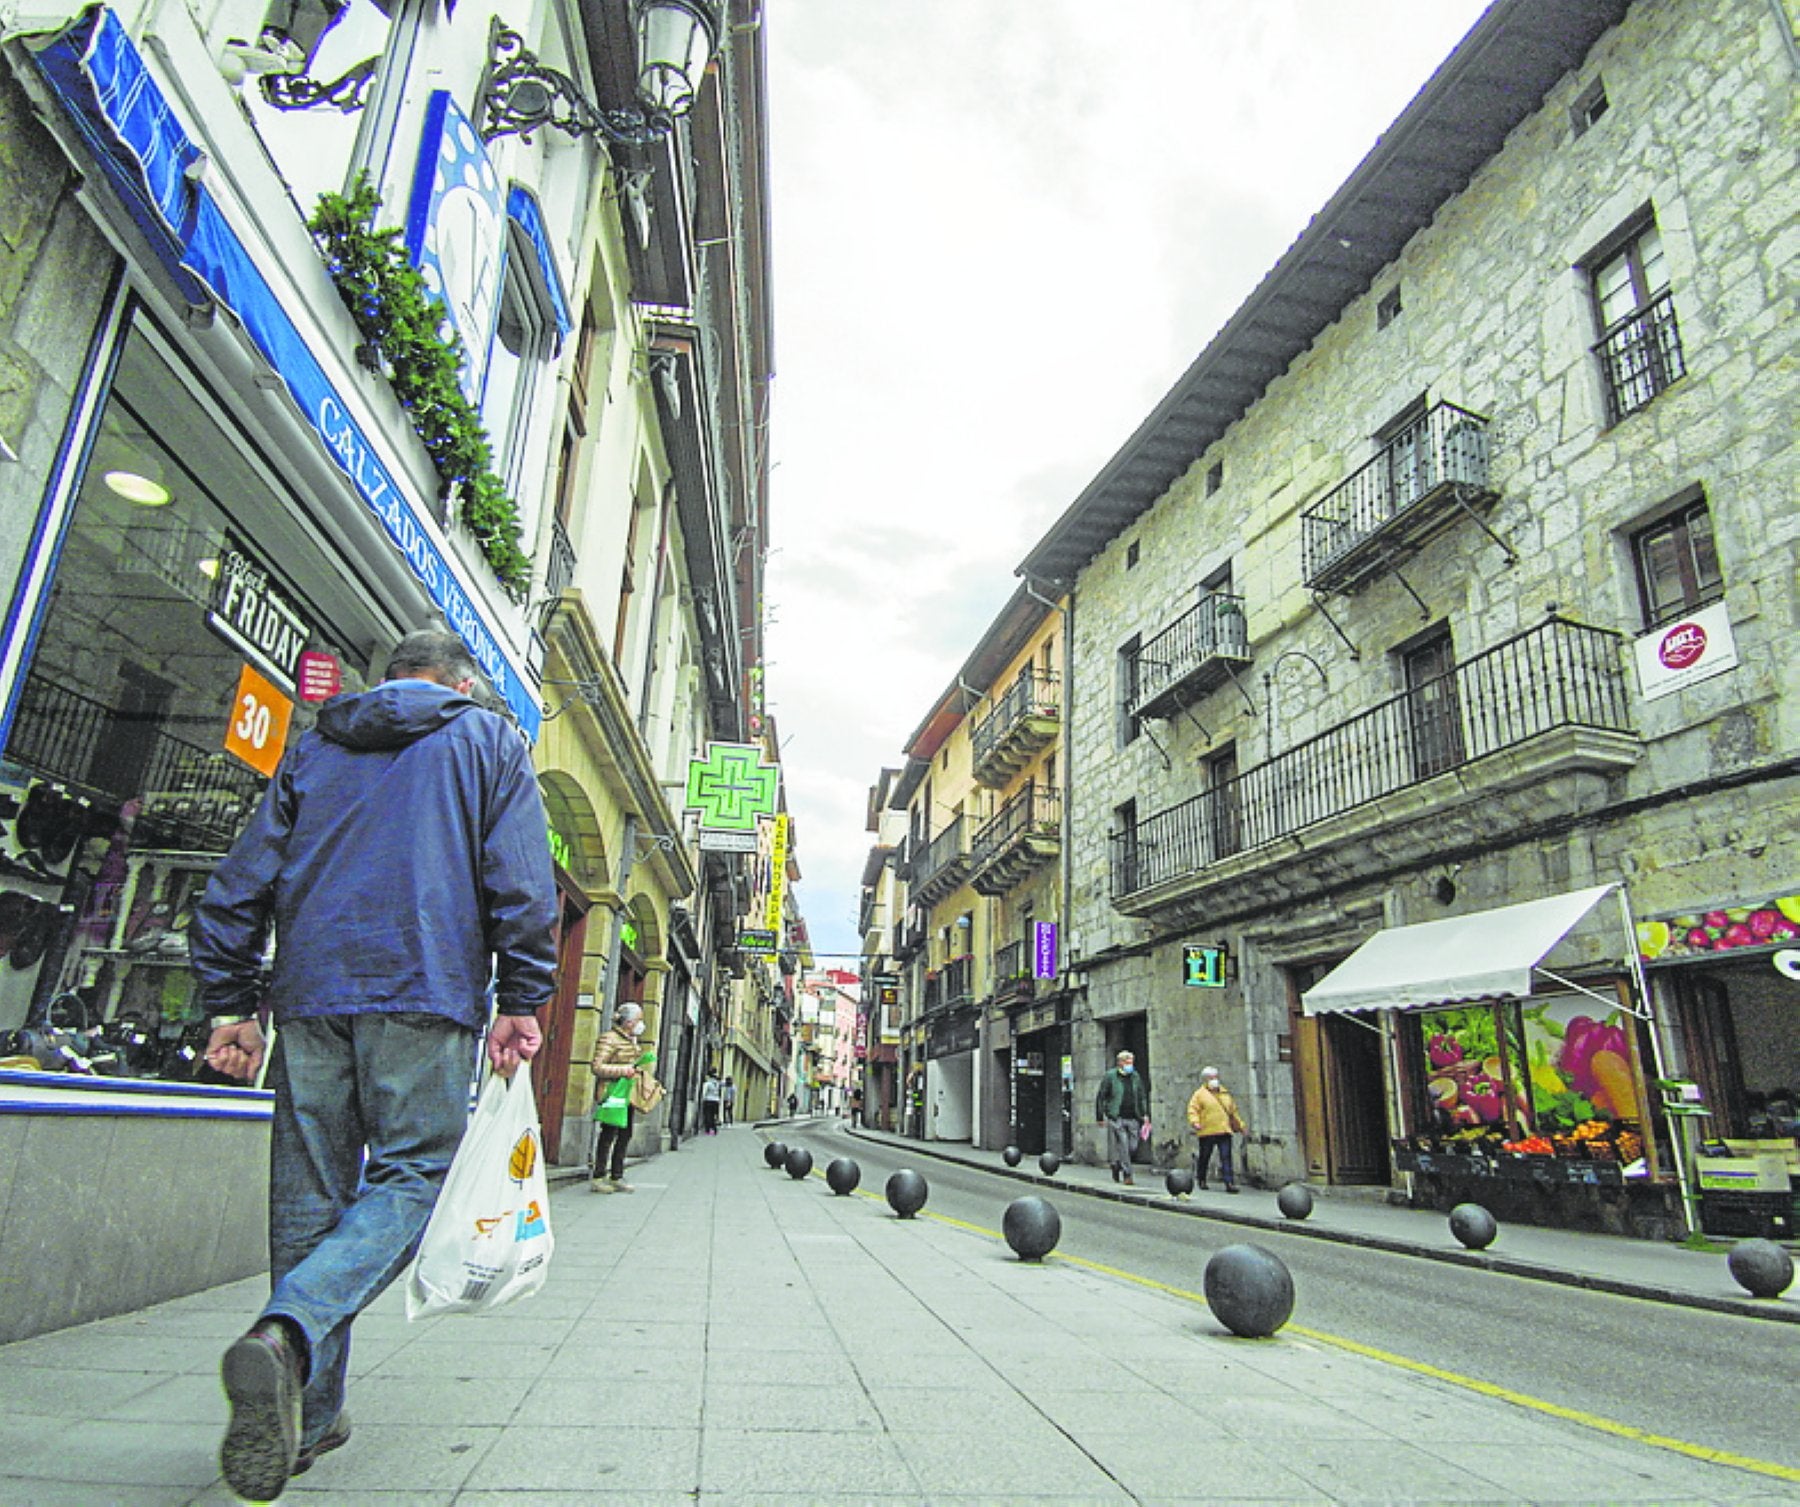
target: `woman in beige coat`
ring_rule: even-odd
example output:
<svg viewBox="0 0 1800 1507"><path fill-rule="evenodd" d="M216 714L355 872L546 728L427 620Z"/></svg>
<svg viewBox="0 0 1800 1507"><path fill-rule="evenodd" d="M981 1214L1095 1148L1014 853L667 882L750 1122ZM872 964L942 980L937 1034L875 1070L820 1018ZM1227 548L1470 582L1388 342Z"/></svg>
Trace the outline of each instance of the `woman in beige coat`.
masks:
<svg viewBox="0 0 1800 1507"><path fill-rule="evenodd" d="M590 1065L597 1103L608 1096L621 1080L632 1079L639 1073L645 1054L639 1042L644 1026L642 1006L626 1001L615 1009L613 1028L598 1038ZM630 1192L635 1190L624 1179L625 1156L631 1133L632 1112L628 1103L623 1125L597 1123L590 1187L595 1192Z"/></svg>
<svg viewBox="0 0 1800 1507"><path fill-rule="evenodd" d="M1247 1133L1233 1096L1221 1085L1218 1069L1209 1066L1202 1071L1202 1083L1189 1100L1187 1118L1198 1139L1195 1166L1197 1190L1206 1190L1208 1173L1215 1148L1219 1152L1221 1172L1226 1192L1234 1195L1238 1190L1233 1168L1232 1133Z"/></svg>

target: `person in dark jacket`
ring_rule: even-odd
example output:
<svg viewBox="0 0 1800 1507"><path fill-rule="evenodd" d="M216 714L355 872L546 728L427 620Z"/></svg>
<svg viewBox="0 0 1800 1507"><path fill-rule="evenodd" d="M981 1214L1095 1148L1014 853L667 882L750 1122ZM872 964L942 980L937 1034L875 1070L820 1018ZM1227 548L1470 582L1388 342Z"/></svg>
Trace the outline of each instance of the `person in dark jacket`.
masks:
<svg viewBox="0 0 1800 1507"><path fill-rule="evenodd" d="M1108 1125L1112 1174L1115 1182L1133 1186L1132 1156L1149 1113L1149 1096L1146 1082L1135 1070L1135 1056L1130 1050L1122 1050L1117 1054L1115 1067L1104 1074L1096 1100L1097 1117Z"/></svg>
<svg viewBox="0 0 1800 1507"><path fill-rule="evenodd" d="M480 1030L495 1070L510 1076L541 1044L534 1012L552 995L556 902L545 815L524 742L506 721L469 698L479 672L461 641L447 631L423 630L401 640L377 688L327 701L312 729L287 752L251 821L214 873L189 927L192 964L213 1027L205 1060L228 1075L253 1080L266 1048L255 1013L266 1003L277 1029L266 1083L275 1095L269 1201L272 1294L255 1324L225 1352L221 1371L232 1413L220 1451L226 1481L242 1497L263 1502L350 1434L343 1403L352 1320L404 1270L422 1235L466 1125ZM262 970L271 930L277 944L265 1002ZM490 982L498 1016L488 1023Z"/></svg>

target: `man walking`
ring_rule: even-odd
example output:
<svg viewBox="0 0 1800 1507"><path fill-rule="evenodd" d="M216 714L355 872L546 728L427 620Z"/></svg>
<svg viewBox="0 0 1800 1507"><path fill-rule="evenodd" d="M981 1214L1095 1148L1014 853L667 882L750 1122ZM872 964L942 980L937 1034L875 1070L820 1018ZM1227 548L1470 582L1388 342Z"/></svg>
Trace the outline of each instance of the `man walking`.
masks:
<svg viewBox="0 0 1800 1507"><path fill-rule="evenodd" d="M703 1081L701 1091L701 1101L703 1133L710 1135L717 1133L719 1126L722 1086L715 1072L709 1070Z"/></svg>
<svg viewBox="0 0 1800 1507"><path fill-rule="evenodd" d="M1135 1056L1130 1050L1121 1050L1116 1057L1116 1065L1103 1076L1097 1099L1097 1117L1108 1125L1113 1180L1133 1187L1132 1156L1149 1113L1148 1085L1135 1071Z"/></svg>
<svg viewBox="0 0 1800 1507"><path fill-rule="evenodd" d="M192 964L213 1028L205 1059L222 1073L253 1080L263 1058L261 966L271 925L278 943L266 1001L278 1030L266 1083L275 1095L270 1171L271 1295L256 1323L225 1352L221 1372L231 1411L220 1460L228 1485L247 1500L272 1501L290 1478L350 1437L343 1405L352 1320L403 1271L422 1235L466 1125L478 1034L487 1021L490 980L499 1016L488 1026L487 1057L506 1076L535 1054L542 1040L534 1013L552 994L556 900L543 807L523 742L506 722L469 698L479 673L463 644L449 632L425 629L401 640L375 689L332 699L283 759L255 815L214 873L190 925Z"/></svg>
<svg viewBox="0 0 1800 1507"><path fill-rule="evenodd" d="M721 1091L722 1123L727 1127L735 1122L735 1107L737 1091L733 1076L727 1075L724 1080Z"/></svg>

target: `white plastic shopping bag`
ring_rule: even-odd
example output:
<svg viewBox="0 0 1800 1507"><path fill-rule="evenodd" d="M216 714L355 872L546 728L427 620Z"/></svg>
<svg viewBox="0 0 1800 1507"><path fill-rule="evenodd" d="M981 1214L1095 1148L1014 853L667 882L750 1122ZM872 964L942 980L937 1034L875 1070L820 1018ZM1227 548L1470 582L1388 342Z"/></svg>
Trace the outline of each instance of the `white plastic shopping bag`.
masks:
<svg viewBox="0 0 1800 1507"><path fill-rule="evenodd" d="M538 1118L529 1070L520 1069L510 1079L491 1074L482 1088L473 1118L449 1170L445 1184L407 1277L406 1304L409 1319L454 1312L486 1313L539 1290L545 1279L553 1246Z"/></svg>

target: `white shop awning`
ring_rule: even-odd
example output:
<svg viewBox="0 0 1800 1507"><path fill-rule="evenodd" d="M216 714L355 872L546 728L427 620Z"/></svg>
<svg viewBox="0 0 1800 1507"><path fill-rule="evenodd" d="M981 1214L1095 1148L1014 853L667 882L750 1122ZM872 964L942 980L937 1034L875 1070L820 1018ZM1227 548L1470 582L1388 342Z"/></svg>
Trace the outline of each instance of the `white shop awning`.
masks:
<svg viewBox="0 0 1800 1507"><path fill-rule="evenodd" d="M1618 886L1609 884L1465 915L1379 931L1301 997L1305 1015L1388 1008L1406 1008L1503 997L1521 997L1533 992L1532 972L1580 920Z"/></svg>

